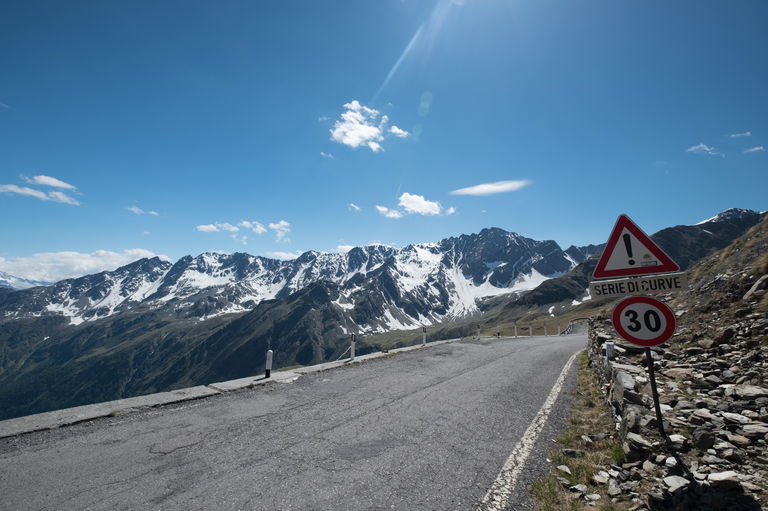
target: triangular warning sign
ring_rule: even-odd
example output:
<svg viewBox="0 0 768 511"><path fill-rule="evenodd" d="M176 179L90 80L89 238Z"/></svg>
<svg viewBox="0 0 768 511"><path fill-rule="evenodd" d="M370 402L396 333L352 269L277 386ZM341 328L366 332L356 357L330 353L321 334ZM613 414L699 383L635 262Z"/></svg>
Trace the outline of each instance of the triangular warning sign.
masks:
<svg viewBox="0 0 768 511"><path fill-rule="evenodd" d="M618 219L611 233L605 248L593 274L594 279L611 278L663 273L679 271L679 266L657 245L627 216L622 214Z"/></svg>

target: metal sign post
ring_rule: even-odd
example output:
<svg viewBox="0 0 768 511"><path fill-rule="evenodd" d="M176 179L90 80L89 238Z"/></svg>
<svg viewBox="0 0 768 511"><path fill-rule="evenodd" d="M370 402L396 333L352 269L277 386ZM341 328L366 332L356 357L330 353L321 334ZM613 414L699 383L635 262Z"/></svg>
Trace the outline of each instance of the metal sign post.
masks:
<svg viewBox="0 0 768 511"><path fill-rule="evenodd" d="M593 273L593 281L590 285L590 293L596 297L611 297L632 295L681 292L688 287L687 276L679 272L680 268L661 248L626 215L620 215L614 227ZM655 376L654 362L650 348L663 343L672 337L677 326L673 311L665 304L657 299L647 296L632 296L617 303L612 314L612 323L619 337L645 348L646 362L659 432L669 446L670 444L665 432ZM613 343L605 342L607 360L614 359ZM621 280L600 281L600 279L612 278Z"/></svg>
<svg viewBox="0 0 768 511"><path fill-rule="evenodd" d="M647 366L659 431L663 439L667 439L664 429L663 420L655 378L654 365L650 347L661 344L671 338L676 328L676 320L673 312L666 304L652 297L637 296L625 299L616 306L612 315L612 322L618 334L627 341L645 347Z"/></svg>
<svg viewBox="0 0 768 511"><path fill-rule="evenodd" d="M657 419L658 429L663 439L667 439L663 424L663 420L656 383L654 364L650 347L646 347L645 351L648 370L655 410Z"/></svg>

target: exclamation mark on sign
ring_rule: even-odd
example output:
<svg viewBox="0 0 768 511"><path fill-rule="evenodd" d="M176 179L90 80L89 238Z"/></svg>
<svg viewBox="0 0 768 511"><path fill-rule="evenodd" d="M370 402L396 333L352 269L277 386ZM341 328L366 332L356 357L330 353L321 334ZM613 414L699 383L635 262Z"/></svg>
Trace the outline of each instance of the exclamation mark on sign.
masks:
<svg viewBox="0 0 768 511"><path fill-rule="evenodd" d="M629 257L628 264L630 265L634 265L636 260L632 259L633 256L631 242L631 238L629 233L625 233L622 237L626 248L627 254Z"/></svg>

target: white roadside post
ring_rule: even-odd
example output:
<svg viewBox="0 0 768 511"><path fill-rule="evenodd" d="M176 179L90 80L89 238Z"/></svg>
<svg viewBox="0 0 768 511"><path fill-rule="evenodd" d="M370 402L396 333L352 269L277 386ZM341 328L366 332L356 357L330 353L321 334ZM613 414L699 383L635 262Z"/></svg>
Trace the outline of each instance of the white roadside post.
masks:
<svg viewBox="0 0 768 511"><path fill-rule="evenodd" d="M517 338L518 336L517 326L515 322L514 327L514 337Z"/></svg>
<svg viewBox="0 0 768 511"><path fill-rule="evenodd" d="M354 361L355 357L356 341L356 334L353 333L351 336L350 360L350 361Z"/></svg>
<svg viewBox="0 0 768 511"><path fill-rule="evenodd" d="M558 334L556 335L560 336L561 334L561 327L559 323L558 324Z"/></svg>
<svg viewBox="0 0 768 511"><path fill-rule="evenodd" d="M612 361L615 359L614 344L612 341L606 341L605 344L605 350L606 358L608 361Z"/></svg>
<svg viewBox="0 0 768 511"><path fill-rule="evenodd" d="M545 323L544 328L544 336L547 336L547 326Z"/></svg>
<svg viewBox="0 0 768 511"><path fill-rule="evenodd" d="M423 326L422 329L422 346L425 346L426 344L426 326Z"/></svg>
<svg viewBox="0 0 768 511"><path fill-rule="evenodd" d="M476 337L479 341L480 337L480 327L478 327L477 332L477 337Z"/></svg>
<svg viewBox="0 0 768 511"><path fill-rule="evenodd" d="M533 330L532 326L529 325L529 337L532 337L533 335Z"/></svg>
<svg viewBox="0 0 768 511"><path fill-rule="evenodd" d="M273 350L269 349L271 350L268 350L266 356L265 375L265 379L266 379L270 378L273 361Z"/></svg>

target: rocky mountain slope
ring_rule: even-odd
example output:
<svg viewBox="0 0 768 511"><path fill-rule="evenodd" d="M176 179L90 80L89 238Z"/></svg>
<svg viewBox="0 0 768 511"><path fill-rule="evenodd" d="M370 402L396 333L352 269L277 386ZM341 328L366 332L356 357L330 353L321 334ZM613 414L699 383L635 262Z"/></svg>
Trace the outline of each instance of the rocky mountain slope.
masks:
<svg viewBox="0 0 768 511"><path fill-rule="evenodd" d="M700 261L690 268L690 290L676 297L666 296L678 319L678 329L671 341L652 350L665 426L671 443L663 442L656 429L643 350L617 339L608 320L595 319L590 337L590 358L599 375L606 384L626 462L620 466L601 467L591 482L594 491L605 487L610 498L617 502L631 503L631 509L661 510L684 509L733 509L756 510L768 502L768 461L765 455L768 449L768 217L764 219L731 244ZM617 360L609 366L600 352L606 340L617 342Z"/></svg>

